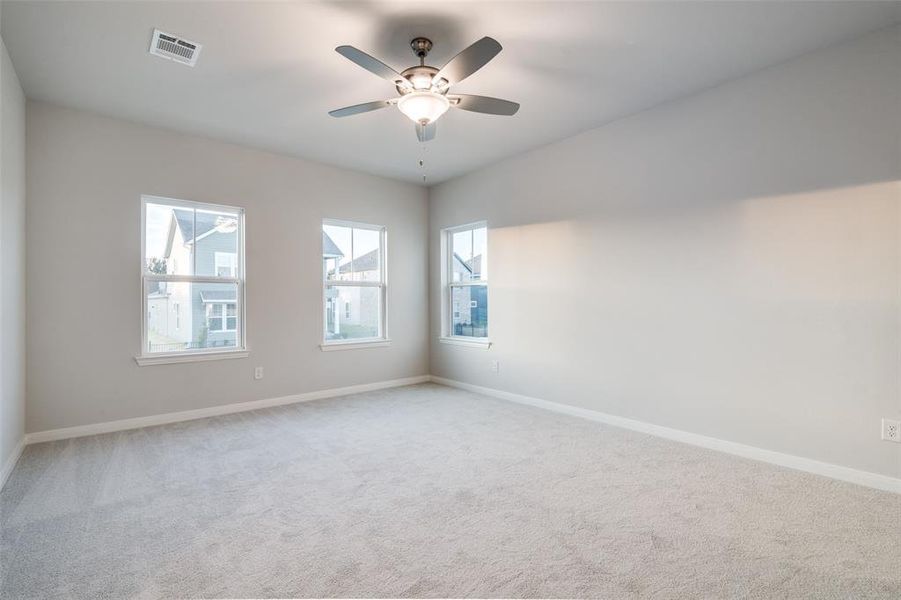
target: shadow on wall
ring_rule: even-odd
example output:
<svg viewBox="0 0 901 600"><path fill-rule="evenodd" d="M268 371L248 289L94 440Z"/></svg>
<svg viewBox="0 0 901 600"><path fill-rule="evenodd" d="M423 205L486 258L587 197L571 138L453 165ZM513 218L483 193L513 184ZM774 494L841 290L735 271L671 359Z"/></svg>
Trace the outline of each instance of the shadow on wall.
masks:
<svg viewBox="0 0 901 600"><path fill-rule="evenodd" d="M792 178L778 177L777 172L792 171L792 165L773 164L768 176L765 167L756 168L757 173L752 176L745 172L738 176L710 165L710 170L686 170L675 179L672 174L641 172L628 173L626 166L598 157L599 168L564 155L548 161L538 156L526 156L521 160L497 165L487 178L480 172L459 181L452 181L437 187L441 191L438 201L471 194L477 188L479 198L516 198L512 206L505 203L487 204L482 214L488 213L491 229L547 222L610 219L641 222L663 219L682 220L688 223L700 216L741 206L745 210L792 199L793 210L800 210L801 203L816 210L815 205L824 198L832 198L828 203L855 202L855 192L879 190L882 195L901 204L901 149L884 157L884 165L871 165L874 172L865 176L841 177L825 166L815 181L804 183L801 175ZM523 173L543 173L540 177L521 177Z"/></svg>

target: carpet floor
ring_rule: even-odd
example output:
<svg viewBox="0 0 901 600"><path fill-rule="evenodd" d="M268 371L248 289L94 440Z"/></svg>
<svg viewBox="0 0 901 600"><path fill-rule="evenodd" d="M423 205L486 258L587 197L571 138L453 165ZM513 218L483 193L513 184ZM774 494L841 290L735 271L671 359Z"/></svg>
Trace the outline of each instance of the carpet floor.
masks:
<svg viewBox="0 0 901 600"><path fill-rule="evenodd" d="M432 384L426 384L176 424L28 446L0 496L0 598L367 597L838 598L901 598L901 496L831 480Z"/></svg>

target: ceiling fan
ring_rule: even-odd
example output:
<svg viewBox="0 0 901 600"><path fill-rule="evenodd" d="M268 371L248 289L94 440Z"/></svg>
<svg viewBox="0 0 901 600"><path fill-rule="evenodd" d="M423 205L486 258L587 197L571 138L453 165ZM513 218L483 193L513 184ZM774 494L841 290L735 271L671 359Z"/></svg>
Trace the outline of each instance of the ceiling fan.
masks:
<svg viewBox="0 0 901 600"><path fill-rule="evenodd" d="M512 116L518 111L520 105L514 102L490 97L460 94L449 94L449 88L474 73L490 61L502 50L502 46L495 40L489 37L482 38L459 53L440 69L425 64L425 59L433 45L429 38L417 37L410 42L413 53L420 59L420 64L406 69L399 73L384 63L354 47L346 45L337 47L337 52L363 68L393 83L400 96L391 99L364 103L335 110L328 112L332 117L344 117L380 109L394 105L415 123L418 140L424 142L435 138L437 120L451 107L486 114Z"/></svg>

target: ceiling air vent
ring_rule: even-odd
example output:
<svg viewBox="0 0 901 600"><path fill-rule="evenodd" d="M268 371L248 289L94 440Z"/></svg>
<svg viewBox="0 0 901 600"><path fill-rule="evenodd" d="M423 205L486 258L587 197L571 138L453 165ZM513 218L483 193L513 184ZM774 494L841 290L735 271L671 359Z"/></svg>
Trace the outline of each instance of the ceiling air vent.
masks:
<svg viewBox="0 0 901 600"><path fill-rule="evenodd" d="M202 46L201 45L155 29L149 50L150 54L191 66L195 65Z"/></svg>

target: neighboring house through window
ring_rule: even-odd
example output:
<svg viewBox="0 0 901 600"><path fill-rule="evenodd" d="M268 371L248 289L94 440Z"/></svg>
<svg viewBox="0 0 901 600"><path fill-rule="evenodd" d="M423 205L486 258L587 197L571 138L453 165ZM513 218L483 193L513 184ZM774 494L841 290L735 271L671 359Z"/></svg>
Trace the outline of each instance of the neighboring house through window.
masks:
<svg viewBox="0 0 901 600"><path fill-rule="evenodd" d="M323 295L323 349L359 344L387 342L386 323L386 268L385 259L386 229L381 226L325 219L322 225Z"/></svg>
<svg viewBox="0 0 901 600"><path fill-rule="evenodd" d="M142 202L143 227L142 270L145 309L142 356L146 357L244 350L243 304L244 300L243 247L243 209L153 197L143 197Z"/></svg>
<svg viewBox="0 0 901 600"><path fill-rule="evenodd" d="M446 260L446 270L443 276L446 312L443 321L443 338L451 341L456 339L487 346L488 334L488 295L487 224L483 222L444 230L443 246Z"/></svg>

